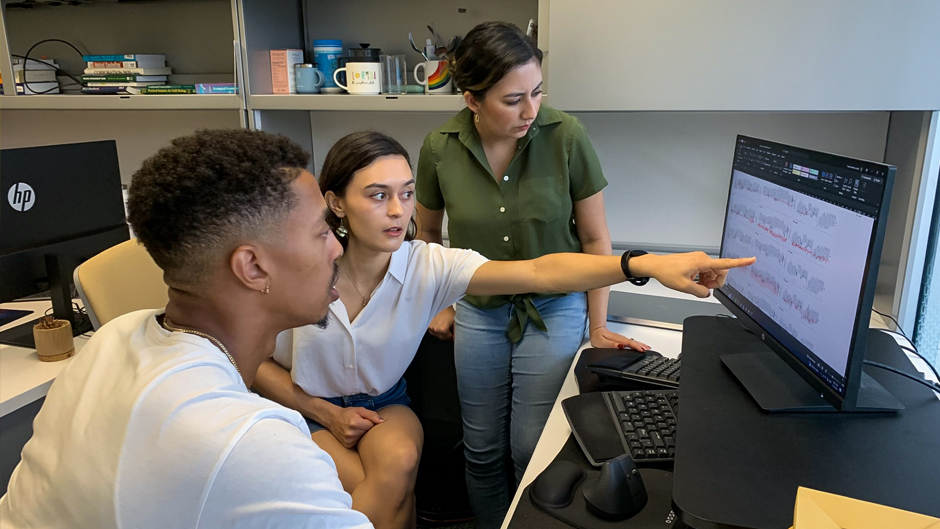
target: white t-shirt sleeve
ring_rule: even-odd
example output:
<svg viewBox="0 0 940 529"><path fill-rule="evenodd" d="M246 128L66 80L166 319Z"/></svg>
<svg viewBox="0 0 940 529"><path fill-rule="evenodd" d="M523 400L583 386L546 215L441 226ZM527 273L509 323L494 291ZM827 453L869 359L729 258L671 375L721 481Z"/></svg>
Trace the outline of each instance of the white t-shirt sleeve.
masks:
<svg viewBox="0 0 940 529"><path fill-rule="evenodd" d="M476 251L464 249L448 248L432 243L427 245L428 256L433 275L438 281L431 314L435 315L446 307L453 304L465 295L469 284L476 270L489 260Z"/></svg>
<svg viewBox="0 0 940 529"><path fill-rule="evenodd" d="M204 528L261 528L373 529L372 525L364 514L351 509L352 498L343 490L331 458L294 425L279 419L262 419L251 427L233 448L222 465L208 493L197 527Z"/></svg>

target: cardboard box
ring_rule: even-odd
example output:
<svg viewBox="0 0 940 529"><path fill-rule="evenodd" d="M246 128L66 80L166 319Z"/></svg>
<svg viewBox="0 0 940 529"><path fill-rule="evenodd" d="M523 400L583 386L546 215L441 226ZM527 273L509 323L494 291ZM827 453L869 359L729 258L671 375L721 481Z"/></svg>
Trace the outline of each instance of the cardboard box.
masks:
<svg viewBox="0 0 940 529"><path fill-rule="evenodd" d="M928 516L807 488L799 487L796 499L793 529L940 529L940 519Z"/></svg>
<svg viewBox="0 0 940 529"><path fill-rule="evenodd" d="M275 94L292 94L297 93L294 74L294 66L303 62L303 51L296 49L279 49L277 50L270 50L271 73L272 79L272 92Z"/></svg>

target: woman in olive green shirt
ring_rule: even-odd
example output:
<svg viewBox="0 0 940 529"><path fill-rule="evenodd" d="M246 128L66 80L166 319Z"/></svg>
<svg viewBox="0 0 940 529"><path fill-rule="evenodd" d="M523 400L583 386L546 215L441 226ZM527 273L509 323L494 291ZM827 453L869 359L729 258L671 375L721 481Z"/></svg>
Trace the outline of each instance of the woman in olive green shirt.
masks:
<svg viewBox="0 0 940 529"><path fill-rule="evenodd" d="M420 239L441 243L443 216L447 211L450 246L473 249L493 260L521 260L561 251L611 255L602 191L607 183L584 127L576 118L540 104L542 88L541 51L515 26L503 23L485 23L470 31L456 52L456 84L463 90L467 107L425 139L420 154L416 178ZM429 328L439 338L454 338L466 449L468 486L479 529L499 528L511 500L506 481L505 456L511 454L517 483L521 479L573 357L581 344L587 326L593 347L627 347L643 351L649 347L607 330L608 288L561 296L530 294L511 296L467 297L453 309L444 310Z"/></svg>

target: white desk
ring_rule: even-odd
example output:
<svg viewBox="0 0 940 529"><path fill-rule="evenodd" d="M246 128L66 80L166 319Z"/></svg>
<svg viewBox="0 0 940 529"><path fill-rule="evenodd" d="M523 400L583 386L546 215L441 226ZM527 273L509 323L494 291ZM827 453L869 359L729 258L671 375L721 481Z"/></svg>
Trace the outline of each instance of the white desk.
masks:
<svg viewBox="0 0 940 529"><path fill-rule="evenodd" d="M554 459L569 438L571 431L561 406L563 400L579 393L574 373L574 369L582 350L591 346L586 342L575 356L549 417L503 523L502 529L506 529L518 504L523 491ZM682 333L678 331L608 322L608 329L645 343L666 357L675 358L681 353ZM611 288L618 291L690 299L685 295L669 290L653 281L644 287L636 287L626 283ZM908 352L909 357L916 368L924 374L928 380L937 381L935 376L921 359ZM879 328L887 328L882 319L873 313L870 327ZM714 296L701 301L706 302L718 303ZM903 338L897 337L898 343L907 344Z"/></svg>
<svg viewBox="0 0 940 529"><path fill-rule="evenodd" d="M55 378L71 359L54 362L43 362L39 360L36 350L7 345L0 345L0 418L45 396ZM15 310L32 310L33 314L0 327L0 331L11 328L41 316L52 304L48 301L4 303L0 308ZM75 338L76 355L88 341L87 337L79 336Z"/></svg>

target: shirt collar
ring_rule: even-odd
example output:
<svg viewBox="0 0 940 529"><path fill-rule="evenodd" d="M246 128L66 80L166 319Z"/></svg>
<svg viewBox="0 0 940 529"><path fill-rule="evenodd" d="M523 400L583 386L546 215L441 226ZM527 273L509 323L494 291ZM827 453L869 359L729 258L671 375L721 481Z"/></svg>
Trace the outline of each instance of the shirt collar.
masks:
<svg viewBox="0 0 940 529"><path fill-rule="evenodd" d="M388 270L389 274L402 285L404 284L408 263L408 258L410 250L411 242L405 241L398 250L392 253Z"/></svg>
<svg viewBox="0 0 940 529"><path fill-rule="evenodd" d="M444 124L439 130L443 134L456 133L460 142L470 151L482 166L492 173L474 124L473 113L467 106L459 112ZM542 105L533 124L519 143L519 150L524 149L532 139L539 135L540 127L562 122L562 113L546 105Z"/></svg>

